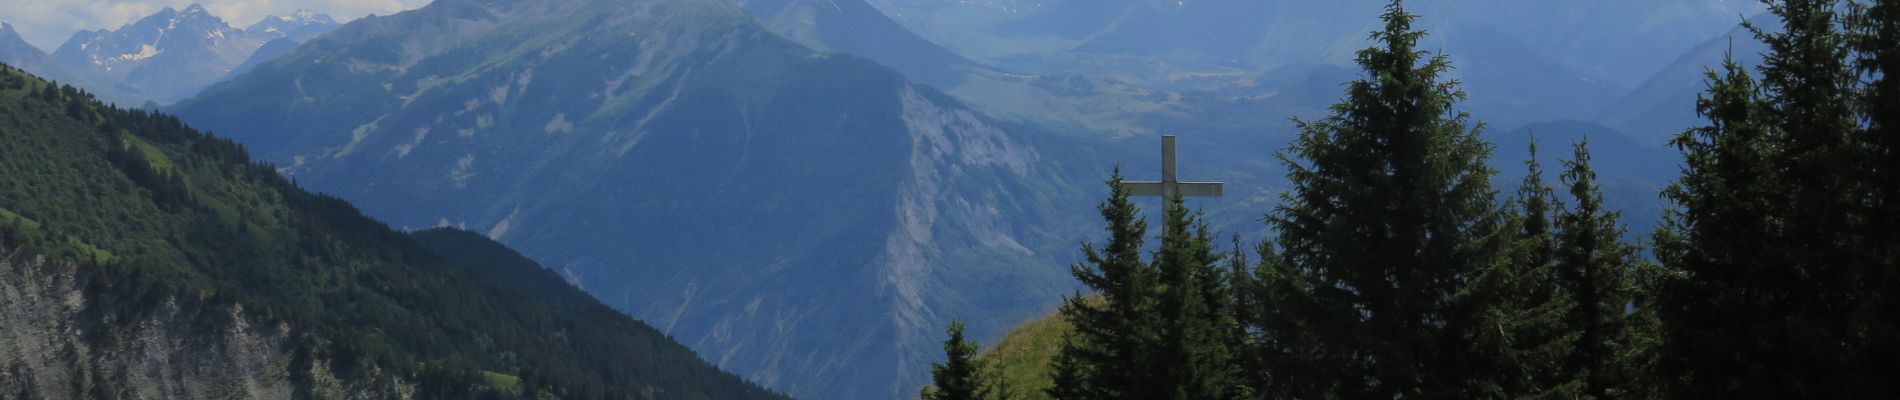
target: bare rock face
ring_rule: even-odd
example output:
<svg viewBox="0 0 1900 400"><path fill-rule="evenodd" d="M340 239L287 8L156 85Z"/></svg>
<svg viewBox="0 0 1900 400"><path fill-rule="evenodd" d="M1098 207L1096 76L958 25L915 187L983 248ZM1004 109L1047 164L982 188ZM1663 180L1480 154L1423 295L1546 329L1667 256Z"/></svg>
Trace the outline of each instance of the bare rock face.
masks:
<svg viewBox="0 0 1900 400"><path fill-rule="evenodd" d="M252 326L241 305L221 305L186 297L157 295L154 290L118 287L89 278L82 266L15 251L0 252L0 391L0 397L55 399L118 398L155 399L241 398L254 399L362 399L407 398L413 389L373 368L351 368L352 372L338 374L319 343L301 340L293 328L282 324Z"/></svg>

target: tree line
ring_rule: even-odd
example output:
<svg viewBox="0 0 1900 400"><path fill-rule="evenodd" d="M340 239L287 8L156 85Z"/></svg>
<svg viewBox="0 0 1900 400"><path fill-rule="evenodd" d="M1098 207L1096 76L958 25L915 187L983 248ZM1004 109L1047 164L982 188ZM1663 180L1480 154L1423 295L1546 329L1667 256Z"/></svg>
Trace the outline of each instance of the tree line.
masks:
<svg viewBox="0 0 1900 400"><path fill-rule="evenodd" d="M1586 143L1574 143L1551 187L1533 149L1526 179L1503 201L1486 164L1493 147L1456 104L1464 99L1445 56L1417 50L1422 32L1399 0L1388 5L1373 45L1355 55L1362 72L1324 119L1295 120L1301 134L1278 155L1294 187L1264 219L1275 235L1251 250L1218 251L1206 224L1174 198L1164 216L1159 245L1144 258L1147 225L1116 174L1108 181L1112 195L1098 207L1107 225L1106 242L1082 246L1086 259L1071 271L1093 293L1066 298L1059 312L1074 326L1054 360L1047 397L1059 399L1426 398L1895 398L1900 377L1895 299L1900 273L1900 84L1888 78L1900 67L1900 1L1776 0L1766 2L1786 27L1775 32L1744 24L1769 48L1752 71L1733 60L1709 72L1695 109L1705 123L1678 134L1670 143L1685 156L1681 176L1661 194L1673 204L1645 246L1627 242L1616 211L1605 207ZM989 399L1002 397L956 323L925 399Z"/></svg>

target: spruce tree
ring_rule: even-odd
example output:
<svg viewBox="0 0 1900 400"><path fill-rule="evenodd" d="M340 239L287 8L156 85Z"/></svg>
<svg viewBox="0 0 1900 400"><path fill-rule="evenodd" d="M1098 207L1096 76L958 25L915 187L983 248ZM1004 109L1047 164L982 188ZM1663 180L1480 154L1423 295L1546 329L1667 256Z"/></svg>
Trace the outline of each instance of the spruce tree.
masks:
<svg viewBox="0 0 1900 400"><path fill-rule="evenodd" d="M1525 162L1527 173L1520 185L1515 199L1519 219L1519 238L1522 242L1523 262L1534 267L1549 267L1553 264L1554 250L1554 240L1551 219L1553 200L1552 189L1543 182L1543 171L1538 158L1539 148L1537 142L1533 141L1527 144L1529 157Z"/></svg>
<svg viewBox="0 0 1900 400"><path fill-rule="evenodd" d="M1099 207L1108 223L1109 241L1100 251L1092 245L1083 246L1088 262L1071 268L1075 276L1099 295L1098 301L1077 296L1067 299L1061 311L1074 327L1074 333L1065 344L1054 363L1052 397L1066 399L1234 399L1246 393L1234 344L1240 335L1229 276L1223 270L1210 233L1196 213L1189 213L1178 196L1169 199L1160 246L1149 263L1141 261L1140 246L1146 227L1122 186L1118 170L1110 180L1111 198Z"/></svg>
<svg viewBox="0 0 1900 400"><path fill-rule="evenodd" d="M1887 268L1869 248L1866 159L1856 108L1855 74L1850 67L1848 35L1840 30L1839 0L1787 0L1770 5L1786 27L1781 33L1752 29L1767 47L1758 85L1745 69L1730 62L1721 74L1711 73L1709 90L1698 103L1698 111L1710 124L1686 131L1674 141L1688 159L1684 176L1664 194L1678 204L1657 236L1657 255L1671 270L1659 289L1663 341L1657 375L1679 377L1670 393L1679 396L1814 398L1858 398L1892 378L1866 368L1870 351L1886 345L1871 342L1862 316L1884 289L1869 286L1867 278Z"/></svg>
<svg viewBox="0 0 1900 400"><path fill-rule="evenodd" d="M1232 328L1238 324L1229 310L1233 301L1230 283L1220 264L1221 256L1217 253L1207 226L1199 221L1199 213L1189 213L1178 195L1170 199L1161 246L1153 262L1158 273L1157 312L1152 317L1159 329L1159 341L1144 350L1155 354L1157 379L1145 384L1155 388L1141 399L1219 399L1236 398L1244 386L1236 360Z"/></svg>
<svg viewBox="0 0 1900 400"><path fill-rule="evenodd" d="M1088 386L1090 382L1084 380L1085 376L1093 375L1092 365L1084 363L1077 359L1079 351L1074 347L1082 344L1074 333L1068 333L1063 336L1062 346L1051 361L1051 385L1044 390L1047 397L1055 399L1080 399L1087 398L1093 391Z"/></svg>
<svg viewBox="0 0 1900 400"><path fill-rule="evenodd" d="M1272 373L1257 345L1259 338L1255 334L1260 315L1267 306L1260 297L1262 288L1254 269L1259 265L1249 259L1242 237L1236 233L1231 239L1232 249L1227 259L1229 288L1228 313L1233 324L1228 328L1227 345L1234 353L1234 365L1238 371L1236 376L1242 386L1240 397L1252 398L1263 391L1272 377ZM1262 242L1254 246L1257 254L1270 254L1271 249L1269 244Z"/></svg>
<svg viewBox="0 0 1900 400"><path fill-rule="evenodd" d="M1380 45L1358 52L1357 60L1367 77L1350 83L1344 98L1324 120L1296 121L1302 133L1282 158L1295 188L1267 220L1278 231L1276 259L1262 264L1263 299L1271 308L1260 324L1263 350L1275 370L1267 396L1311 398L1488 398L1521 396L1512 389L1528 379L1525 366L1548 363L1522 349L1539 347L1514 337L1524 323L1514 319L1525 306L1523 275L1511 254L1515 228L1508 226L1489 181L1494 173L1484 165L1491 150L1466 115L1451 108L1463 97L1455 82L1441 79L1451 66L1442 54L1427 58L1415 47L1423 32L1412 30L1413 16L1395 0L1383 15L1384 29L1372 35Z"/></svg>
<svg viewBox="0 0 1900 400"><path fill-rule="evenodd" d="M931 368L933 384L922 391L923 400L988 400L994 398L994 384L989 380L982 362L976 359L979 347L965 338L965 325L959 320L953 319L946 328L948 339L943 343L946 359L945 363L933 363Z"/></svg>
<svg viewBox="0 0 1900 400"><path fill-rule="evenodd" d="M1071 267L1072 275L1093 291L1098 300L1092 300L1079 293L1065 299L1059 311L1071 324L1074 331L1060 350L1051 372L1057 383L1047 392L1056 399L1115 399L1138 398L1141 388L1132 387L1146 383L1146 370L1156 365L1142 345L1158 341L1154 326L1143 321L1144 317L1154 315L1155 271L1140 258L1147 225L1130 199L1118 167L1108 181L1111 195L1097 207L1107 226L1108 238L1102 247L1084 243L1085 261Z"/></svg>
<svg viewBox="0 0 1900 400"><path fill-rule="evenodd" d="M1561 290L1574 301L1565 316L1567 330L1578 335L1563 372L1583 380L1583 395L1596 398L1632 398L1638 394L1637 386L1628 384L1640 377L1630 356L1635 349L1630 314L1627 310L1635 300L1636 283L1634 275L1642 263L1637 248L1621 242L1625 230L1617 223L1620 213L1605 209L1586 141L1574 144L1574 158L1565 162L1566 169L1562 177L1573 203L1557 216L1558 240L1554 252Z"/></svg>
<svg viewBox="0 0 1900 400"><path fill-rule="evenodd" d="M1685 131L1671 142L1685 155L1684 176L1664 190L1664 196L1675 203L1654 237L1656 257L1669 269L1657 288L1663 345L1658 363L1660 375L1675 377L1664 384L1672 396L1690 396L1709 389L1708 395L1740 394L1750 376L1764 374L1767 366L1744 365L1742 358L1754 345L1730 330L1766 322L1757 312L1768 299L1743 294L1750 284L1742 278L1766 274L1781 264L1774 259L1780 253L1761 244L1775 233L1775 201L1759 201L1778 195L1779 172L1760 161L1774 149L1763 116L1761 95L1751 74L1730 56L1720 72L1708 72L1708 90L1698 98L1697 111L1709 124Z"/></svg>
<svg viewBox="0 0 1900 400"><path fill-rule="evenodd" d="M1862 369L1900 371L1900 317L1900 269L1900 179L1894 178L1900 175L1900 80L1891 79L1900 69L1900 1L1876 1L1858 7L1853 24L1856 68L1865 81L1858 113L1866 128L1864 139L1869 160L1863 176L1870 185L1867 249L1875 257L1862 281L1865 286L1862 291L1869 294L1863 301L1868 312L1862 314L1859 325L1866 330L1868 344L1865 359L1873 362ZM1890 379L1883 389L1886 394L1900 393L1900 380Z"/></svg>
<svg viewBox="0 0 1900 400"><path fill-rule="evenodd" d="M1525 356L1518 360L1527 372L1519 380L1505 382L1506 393L1533 394L1568 398L1580 396L1586 382L1561 366L1579 336L1562 321L1566 313L1574 306L1572 298L1558 286L1556 234L1552 215L1563 206L1554 199L1553 191L1544 181L1537 142L1528 143L1527 174L1520 184L1515 198L1514 221L1518 231L1513 268L1502 283L1510 285L1496 290L1521 297L1506 296L1489 307L1503 315L1500 319L1514 323L1504 326L1517 344L1512 350Z"/></svg>

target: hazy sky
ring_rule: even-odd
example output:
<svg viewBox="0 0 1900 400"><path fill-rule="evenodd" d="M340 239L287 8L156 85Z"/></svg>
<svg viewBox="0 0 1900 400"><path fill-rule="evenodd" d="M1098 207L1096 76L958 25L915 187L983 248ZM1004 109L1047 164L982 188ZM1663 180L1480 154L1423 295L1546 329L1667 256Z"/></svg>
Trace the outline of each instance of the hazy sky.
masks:
<svg viewBox="0 0 1900 400"><path fill-rule="evenodd" d="M114 29L156 12L167 6L182 9L195 2L191 0L6 0L7 7L0 7L0 22L10 22L25 39L48 53L53 51L74 33L81 30ZM308 9L329 14L341 23L370 14L386 15L427 4L430 0L198 0L211 12L238 28L247 26L268 15L287 15L299 9Z"/></svg>

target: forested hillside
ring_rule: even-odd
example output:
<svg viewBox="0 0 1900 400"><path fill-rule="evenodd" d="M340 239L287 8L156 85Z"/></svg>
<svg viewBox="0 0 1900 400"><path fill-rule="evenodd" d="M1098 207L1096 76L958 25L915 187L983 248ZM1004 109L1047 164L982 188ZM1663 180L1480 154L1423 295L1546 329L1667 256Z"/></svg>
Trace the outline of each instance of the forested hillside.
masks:
<svg viewBox="0 0 1900 400"><path fill-rule="evenodd" d="M182 343L180 350L234 336L264 344L213 348L229 351L255 349L262 364L285 372L267 375L295 397L327 397L324 387L357 387L356 397L474 398L495 397L727 399L780 397L716 369L658 331L601 305L543 268L477 235L442 230L409 235L365 217L345 201L304 191L233 142L191 129L170 116L103 105L79 90L42 81L7 65L0 68L0 180L0 248L7 255L9 282L65 281L83 306L74 311L49 305L0 308L12 312L46 312L40 317L68 319L84 335L49 339L24 329L0 335L0 385L51 398L138 396L178 397L190 394L151 391L202 382L128 359L82 357L68 361L25 346L65 341L67 348L136 349L165 358L166 348L120 342L147 334ZM247 366L202 361L197 371L240 371ZM154 330L151 325L180 324L202 328ZM31 321L33 316L4 315L0 321ZM186 315L190 320L171 321L166 315ZM35 287L16 283L9 292Z"/></svg>

